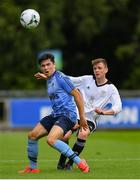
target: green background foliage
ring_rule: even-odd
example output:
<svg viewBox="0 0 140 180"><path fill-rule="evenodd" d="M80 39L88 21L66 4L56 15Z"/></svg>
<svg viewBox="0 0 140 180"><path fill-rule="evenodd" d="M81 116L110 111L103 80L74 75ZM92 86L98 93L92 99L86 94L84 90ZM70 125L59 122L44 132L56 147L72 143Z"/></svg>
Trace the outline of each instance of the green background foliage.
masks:
<svg viewBox="0 0 140 180"><path fill-rule="evenodd" d="M63 72L66 74L76 76L92 73L91 60L100 57L106 58L109 64L110 70L108 74L111 81L120 89L139 89L140 85L139 81L140 77L140 47L139 43L140 29L140 0L68 0L29 0L1 0L0 5L0 78L1 76L0 90L8 90L15 89L26 90L41 89L44 85L44 81L36 81L33 76L38 70L36 60L38 52L39 52L45 49L58 49L62 51L63 55L64 65ZM35 9L39 12L41 19L39 26L35 29L29 30L22 27L19 21L19 18L22 11L29 8Z"/></svg>

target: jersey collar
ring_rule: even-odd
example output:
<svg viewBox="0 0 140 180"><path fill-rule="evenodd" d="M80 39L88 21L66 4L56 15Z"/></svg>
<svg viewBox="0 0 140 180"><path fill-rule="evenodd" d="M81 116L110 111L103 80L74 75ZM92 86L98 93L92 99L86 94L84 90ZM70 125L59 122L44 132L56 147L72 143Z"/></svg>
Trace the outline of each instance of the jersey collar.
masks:
<svg viewBox="0 0 140 180"><path fill-rule="evenodd" d="M95 78L96 87L97 86L98 87L103 86L107 84L110 84L110 81L108 79L105 83L98 85L96 80Z"/></svg>

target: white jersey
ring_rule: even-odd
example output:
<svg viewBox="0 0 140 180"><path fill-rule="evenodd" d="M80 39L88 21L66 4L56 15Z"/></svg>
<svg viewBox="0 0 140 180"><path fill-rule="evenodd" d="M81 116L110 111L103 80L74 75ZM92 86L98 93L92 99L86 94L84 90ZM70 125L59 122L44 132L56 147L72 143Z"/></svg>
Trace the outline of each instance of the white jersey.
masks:
<svg viewBox="0 0 140 180"><path fill-rule="evenodd" d="M103 108L103 110L105 106L110 103L111 104L111 108L115 113L116 114L120 112L122 108L122 105L119 93L116 87L112 84L109 81L102 85L98 85L92 75L84 75L86 76L75 77L69 76L72 81L76 87L77 88L79 89L82 94L84 101L84 108L86 119L93 122L97 120L96 119L101 115L99 115L94 111L96 107Z"/></svg>

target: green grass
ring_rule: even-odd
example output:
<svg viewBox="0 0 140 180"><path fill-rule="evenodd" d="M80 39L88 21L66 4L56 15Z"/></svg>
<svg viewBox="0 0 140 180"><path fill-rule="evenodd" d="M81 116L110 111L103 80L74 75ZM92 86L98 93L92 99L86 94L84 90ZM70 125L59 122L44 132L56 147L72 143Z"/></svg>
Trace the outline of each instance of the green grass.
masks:
<svg viewBox="0 0 140 180"><path fill-rule="evenodd" d="M140 177L140 131L97 131L90 136L89 136L86 147L81 155L83 157L87 160L90 166L90 173L84 175L75 165L73 171L57 170L56 167L57 161L59 156L58 152L47 145L44 138L41 139L39 143L39 152L38 165L42 172L38 174L18 174L17 170L21 169L28 165L27 152L26 154L27 136L28 132L6 132L0 133L0 179L139 179ZM74 134L70 142L71 146L75 139L75 135Z"/></svg>

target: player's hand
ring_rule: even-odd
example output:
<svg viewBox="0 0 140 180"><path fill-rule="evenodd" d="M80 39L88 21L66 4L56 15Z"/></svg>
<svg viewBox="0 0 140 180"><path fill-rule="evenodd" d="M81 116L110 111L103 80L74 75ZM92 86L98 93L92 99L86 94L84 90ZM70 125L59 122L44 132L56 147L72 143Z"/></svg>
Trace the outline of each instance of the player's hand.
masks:
<svg viewBox="0 0 140 180"><path fill-rule="evenodd" d="M74 127L71 129L75 130L79 128L80 126L77 122Z"/></svg>
<svg viewBox="0 0 140 180"><path fill-rule="evenodd" d="M103 115L104 113L104 111L100 108L95 108L95 112L98 114Z"/></svg>
<svg viewBox="0 0 140 180"><path fill-rule="evenodd" d="M85 117L80 117L80 129L82 132L82 128L86 131L88 129L88 125L86 120Z"/></svg>
<svg viewBox="0 0 140 180"><path fill-rule="evenodd" d="M34 75L36 78L37 79L47 79L47 76L44 74L39 72Z"/></svg>

